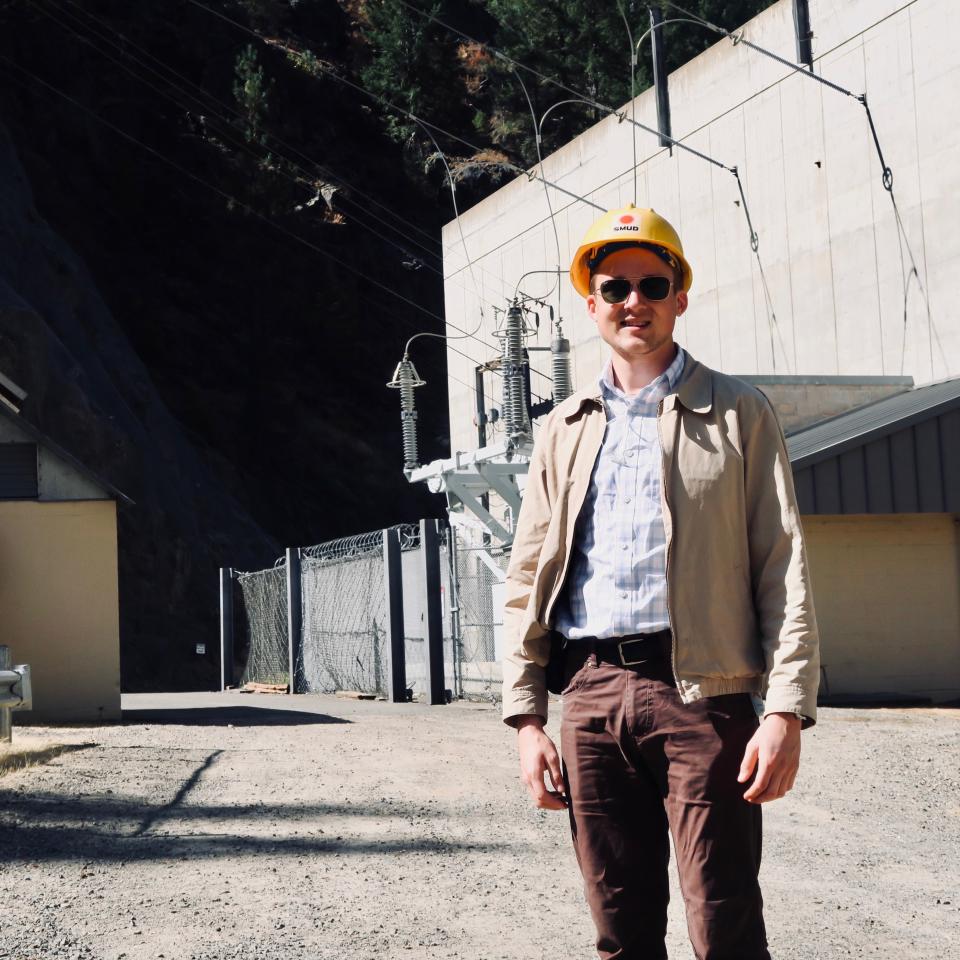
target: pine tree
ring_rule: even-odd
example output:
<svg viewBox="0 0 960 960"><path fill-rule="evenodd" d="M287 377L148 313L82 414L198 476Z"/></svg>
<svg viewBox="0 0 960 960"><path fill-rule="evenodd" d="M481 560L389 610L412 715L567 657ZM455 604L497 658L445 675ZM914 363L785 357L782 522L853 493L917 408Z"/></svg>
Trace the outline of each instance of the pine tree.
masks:
<svg viewBox="0 0 960 960"><path fill-rule="evenodd" d="M363 33L370 50L370 60L361 70L362 81L367 88L384 100L394 103L413 114L447 129L462 131L469 118L465 108L458 56L458 38L429 17L446 14L443 2L411 1L427 15L420 16L398 0L371 0L363 5ZM388 131L397 139L403 141L414 135L423 136L414 123L396 112L386 110Z"/></svg>
<svg viewBox="0 0 960 960"><path fill-rule="evenodd" d="M536 162L536 131L527 96L539 121L552 105L582 96L617 110L629 101L631 49L650 26L649 4L638 0L506 0L367 0L362 4L361 31L369 56L361 72L362 82L377 95L480 146L480 158L498 157L528 166ZM605 110L574 101L553 109L542 129L544 154L552 151L607 115ZM668 71L674 70L718 40L718 34L692 23L669 23L662 27ZM773 0L685 0L690 12L730 29L737 28ZM410 121L387 109L387 127L393 136L430 154L434 151L427 137ZM633 82L637 95L653 83L650 39L641 43ZM437 18L477 39L474 43L439 23ZM681 12L663 7L665 19L685 17ZM447 140L440 145L454 155L463 150ZM491 54L488 43L503 53L506 58Z"/></svg>

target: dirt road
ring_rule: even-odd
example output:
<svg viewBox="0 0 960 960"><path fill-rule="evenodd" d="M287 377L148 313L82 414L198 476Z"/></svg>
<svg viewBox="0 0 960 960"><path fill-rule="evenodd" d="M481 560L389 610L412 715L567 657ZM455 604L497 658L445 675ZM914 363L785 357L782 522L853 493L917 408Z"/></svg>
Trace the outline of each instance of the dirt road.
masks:
<svg viewBox="0 0 960 960"><path fill-rule="evenodd" d="M467 960L588 960L596 954L563 816L531 809L517 783L513 736L489 705L405 706L316 698L205 694L124 697L127 723L89 728L14 728L18 745L69 746L47 763L0 776L0 957L16 960L157 960L371 960L375 958L463 958ZM819 725L805 735L802 775L792 795L765 808L764 887L772 955L778 960L960 958L960 710L823 710ZM671 958L689 959L679 894L675 892L670 921Z"/></svg>

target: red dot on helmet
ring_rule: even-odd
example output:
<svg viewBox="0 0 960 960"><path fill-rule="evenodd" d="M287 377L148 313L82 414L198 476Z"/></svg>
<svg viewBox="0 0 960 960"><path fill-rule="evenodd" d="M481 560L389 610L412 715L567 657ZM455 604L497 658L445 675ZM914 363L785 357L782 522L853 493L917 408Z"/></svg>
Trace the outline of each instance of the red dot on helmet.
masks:
<svg viewBox="0 0 960 960"><path fill-rule="evenodd" d="M619 222L624 223L633 223L634 219L633 215L626 214L619 218Z"/></svg>

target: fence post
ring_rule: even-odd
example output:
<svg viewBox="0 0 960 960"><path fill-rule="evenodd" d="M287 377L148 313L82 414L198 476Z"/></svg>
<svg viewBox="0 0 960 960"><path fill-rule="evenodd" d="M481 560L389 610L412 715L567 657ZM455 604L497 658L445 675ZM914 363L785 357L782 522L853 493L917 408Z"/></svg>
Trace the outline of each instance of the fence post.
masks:
<svg viewBox="0 0 960 960"><path fill-rule="evenodd" d="M302 693L302 684L298 682L296 669L302 654L302 610L301 553L300 548L288 548L286 552L287 594L289 693Z"/></svg>
<svg viewBox="0 0 960 960"><path fill-rule="evenodd" d="M406 702L407 698L404 623L400 531L396 528L383 529L384 578L386 597L387 625L387 633L390 655L389 697L391 702Z"/></svg>
<svg viewBox="0 0 960 960"><path fill-rule="evenodd" d="M8 707L0 707L0 743L8 743L12 742L12 710ZM9 647L5 645L0 645L0 671L9 670L11 667L11 660Z"/></svg>
<svg viewBox="0 0 960 960"><path fill-rule="evenodd" d="M220 642L221 668L220 672L221 690L225 690L234 683L234 639L235 633L234 610L234 572L232 568L220 568Z"/></svg>
<svg viewBox="0 0 960 960"><path fill-rule="evenodd" d="M442 619L438 521L434 519L420 519L420 542L423 561L425 595L424 599L425 617L426 668L429 704L436 705L445 703L443 641L443 626Z"/></svg>
<svg viewBox="0 0 960 960"><path fill-rule="evenodd" d="M463 698L463 644L460 612L459 549L457 545L456 527L451 524L447 526L448 545L447 554L449 575L452 642L452 653L454 684L454 697Z"/></svg>

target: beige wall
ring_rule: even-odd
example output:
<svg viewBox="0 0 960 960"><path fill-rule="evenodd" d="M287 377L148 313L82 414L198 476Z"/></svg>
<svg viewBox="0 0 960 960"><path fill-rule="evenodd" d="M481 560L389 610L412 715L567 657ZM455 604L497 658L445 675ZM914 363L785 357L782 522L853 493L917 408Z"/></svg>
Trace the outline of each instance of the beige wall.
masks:
<svg viewBox="0 0 960 960"><path fill-rule="evenodd" d="M892 693L931 698L935 703L960 698L960 542L957 516L932 514L872 516L808 516L803 519L822 641L822 659L831 695Z"/></svg>
<svg viewBox="0 0 960 960"><path fill-rule="evenodd" d="M12 662L31 664L34 710L14 715L23 720L57 719L68 720L116 719L120 717L120 675L116 504L112 501L36 502L14 501L0 503L0 640L11 648Z"/></svg>
<svg viewBox="0 0 960 960"><path fill-rule="evenodd" d="M911 383L857 383L813 382L816 378L811 378L809 383L770 382L761 376L747 376L747 380L759 388L770 400L785 431L791 433L853 409L905 391L910 388Z"/></svg>

